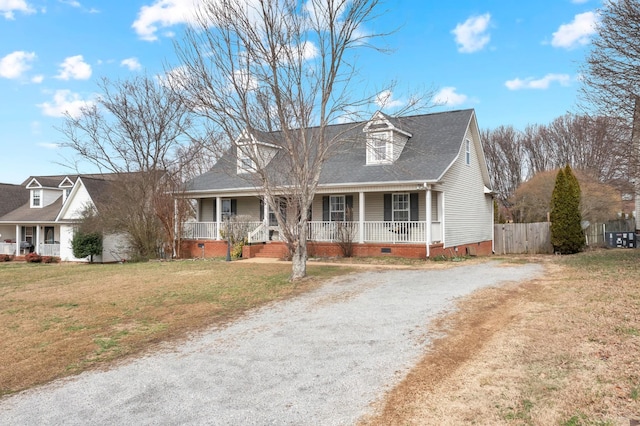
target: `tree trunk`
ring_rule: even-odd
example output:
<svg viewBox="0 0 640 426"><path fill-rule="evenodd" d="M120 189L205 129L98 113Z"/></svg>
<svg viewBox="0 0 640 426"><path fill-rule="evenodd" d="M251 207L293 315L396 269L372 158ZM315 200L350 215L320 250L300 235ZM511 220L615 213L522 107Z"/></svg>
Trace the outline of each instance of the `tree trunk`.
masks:
<svg viewBox="0 0 640 426"><path fill-rule="evenodd" d="M306 227L306 221L303 221L304 223L303 229L299 231L298 237L292 257L292 268L291 281L296 281L306 277L307 244L306 232L303 231Z"/></svg>

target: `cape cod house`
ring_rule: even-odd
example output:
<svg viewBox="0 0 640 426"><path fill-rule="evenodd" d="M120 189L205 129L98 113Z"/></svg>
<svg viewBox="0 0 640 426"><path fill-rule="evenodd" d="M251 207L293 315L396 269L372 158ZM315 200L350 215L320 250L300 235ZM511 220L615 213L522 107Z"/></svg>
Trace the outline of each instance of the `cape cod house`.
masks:
<svg viewBox="0 0 640 426"><path fill-rule="evenodd" d="M88 261L88 259L78 259L74 257L71 245L76 225L84 209L88 206L98 209L109 187L113 182L113 175L103 174L84 175L31 176L21 185L0 185L0 199L2 206L0 210L0 254L12 255L19 258L33 251L43 256L59 257L62 261ZM122 239L115 235L105 235L103 242L103 254L93 258L96 262L109 262L120 261L126 257L126 253L122 248Z"/></svg>
<svg viewBox="0 0 640 426"><path fill-rule="evenodd" d="M456 111L400 117L390 117L378 111L367 122L332 125L327 128L327 133L343 135L346 141L339 154L331 157L323 167L308 226L308 252L310 256L334 256L341 254L336 239L336 227L348 220L353 231L353 255L358 256L398 256L422 258L440 255L491 254L493 249L493 200L489 176L474 109ZM197 219L183 225L182 255L195 257L223 256L227 248L220 232L227 217L237 215L247 219L248 245L244 247L243 257L264 256L283 257L286 253L285 246L277 241L278 228L259 188L247 179L247 159L230 149L208 172L188 182L185 195L196 201ZM244 145L262 152L268 167L278 167L279 149L272 141L273 134L244 133Z"/></svg>

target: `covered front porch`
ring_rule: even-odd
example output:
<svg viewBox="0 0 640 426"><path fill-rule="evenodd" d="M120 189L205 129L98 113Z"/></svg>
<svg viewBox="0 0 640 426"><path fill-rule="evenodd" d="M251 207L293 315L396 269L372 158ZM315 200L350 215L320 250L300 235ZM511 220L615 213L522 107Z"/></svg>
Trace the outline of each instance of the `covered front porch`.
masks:
<svg viewBox="0 0 640 426"><path fill-rule="evenodd" d="M429 246L444 244L443 212L444 194L429 185L405 186L379 191L350 190L330 193L318 192L314 199L307 225L307 239L311 244L328 243L338 244L347 242L356 245L417 245L423 247L428 257ZM197 216L195 221L189 221L182 224L182 239L189 241L224 241L226 226L240 226L246 230L246 240L249 245L281 241L280 231L273 212L259 195L245 196L231 194L227 196L197 198ZM286 205L282 204L281 211L286 214Z"/></svg>
<svg viewBox="0 0 640 426"><path fill-rule="evenodd" d="M51 224L0 224L0 254L14 256L23 256L29 253L36 253L42 256L49 256L60 257L60 244L59 240L60 230L60 226Z"/></svg>

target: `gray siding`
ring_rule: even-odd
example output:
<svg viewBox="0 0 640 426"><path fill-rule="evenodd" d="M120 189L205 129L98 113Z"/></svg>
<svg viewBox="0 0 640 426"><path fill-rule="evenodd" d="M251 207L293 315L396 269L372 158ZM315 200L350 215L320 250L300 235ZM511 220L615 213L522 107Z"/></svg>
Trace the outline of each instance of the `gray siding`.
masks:
<svg viewBox="0 0 640 426"><path fill-rule="evenodd" d="M445 235L444 240L445 246L449 247L488 240L492 240L492 217L493 213L491 196L484 194L484 183L479 158L479 153L477 149L479 145L478 135L469 128L466 133L465 138L471 140L470 159L470 165L465 164L465 144L462 140L458 157L443 177L442 187L445 193L444 210Z"/></svg>

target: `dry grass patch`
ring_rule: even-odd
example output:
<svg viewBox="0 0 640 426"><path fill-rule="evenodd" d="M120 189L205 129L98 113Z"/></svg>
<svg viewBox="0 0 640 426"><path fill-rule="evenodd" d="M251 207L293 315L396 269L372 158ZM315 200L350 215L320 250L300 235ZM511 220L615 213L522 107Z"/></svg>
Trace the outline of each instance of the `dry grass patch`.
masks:
<svg viewBox="0 0 640 426"><path fill-rule="evenodd" d="M483 289L459 304L459 311L441 320L435 325L447 335L437 341L416 367L387 397L376 416L363 420L362 424L375 425L403 424L558 425L630 425L640 418L640 250L605 250L572 256L536 258L546 264L546 277L517 286Z"/></svg>
<svg viewBox="0 0 640 426"><path fill-rule="evenodd" d="M0 263L0 391L0 395L16 392L61 377L72 374L141 352L160 342L185 337L191 332L235 318L249 309L312 289L324 278L344 273L348 269L323 266L309 266L310 279L296 285L289 283L290 264L252 264L240 262L194 261L177 261L114 265L36 264Z"/></svg>

